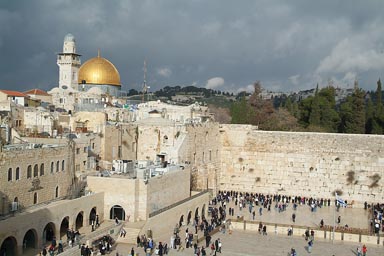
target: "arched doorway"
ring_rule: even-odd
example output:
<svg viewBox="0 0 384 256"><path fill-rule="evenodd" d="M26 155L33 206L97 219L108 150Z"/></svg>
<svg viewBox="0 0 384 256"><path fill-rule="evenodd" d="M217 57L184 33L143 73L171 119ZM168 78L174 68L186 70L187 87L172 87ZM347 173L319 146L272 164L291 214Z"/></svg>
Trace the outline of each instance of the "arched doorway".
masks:
<svg viewBox="0 0 384 256"><path fill-rule="evenodd" d="M16 239L12 236L6 238L1 245L0 250L0 254L1 256L5 255L6 256L17 255L17 243Z"/></svg>
<svg viewBox="0 0 384 256"><path fill-rule="evenodd" d="M51 223L48 223L45 227L43 231L43 240L44 244L46 242L51 242L53 239L55 235L55 227L54 223L50 222Z"/></svg>
<svg viewBox="0 0 384 256"><path fill-rule="evenodd" d="M76 218L75 229L78 230L82 227L83 227L83 211L79 212Z"/></svg>
<svg viewBox="0 0 384 256"><path fill-rule="evenodd" d="M184 220L184 216L183 214L180 218L179 222L179 226L180 228L183 224Z"/></svg>
<svg viewBox="0 0 384 256"><path fill-rule="evenodd" d="M23 254L27 254L27 253L30 249L34 249L37 248L37 234L35 230L33 229L31 229L27 231L23 239Z"/></svg>
<svg viewBox="0 0 384 256"><path fill-rule="evenodd" d="M202 208L201 215L203 220L204 218L205 220L205 211L206 205L204 204Z"/></svg>
<svg viewBox="0 0 384 256"><path fill-rule="evenodd" d="M89 225L92 225L92 222L95 222L96 216L96 207L93 207L90 212L89 217Z"/></svg>
<svg viewBox="0 0 384 256"><path fill-rule="evenodd" d="M196 224L198 224L199 218L199 207L197 207L195 211L195 214L194 219L196 222Z"/></svg>
<svg viewBox="0 0 384 256"><path fill-rule="evenodd" d="M192 211L189 211L187 219L187 225L189 225L191 221L192 213Z"/></svg>
<svg viewBox="0 0 384 256"><path fill-rule="evenodd" d="M116 217L120 220L125 220L125 210L119 205L115 205L111 208L110 213L110 219L115 219Z"/></svg>
<svg viewBox="0 0 384 256"><path fill-rule="evenodd" d="M62 221L60 227L60 237L62 240L64 236L65 237L69 228L69 216L66 216Z"/></svg>

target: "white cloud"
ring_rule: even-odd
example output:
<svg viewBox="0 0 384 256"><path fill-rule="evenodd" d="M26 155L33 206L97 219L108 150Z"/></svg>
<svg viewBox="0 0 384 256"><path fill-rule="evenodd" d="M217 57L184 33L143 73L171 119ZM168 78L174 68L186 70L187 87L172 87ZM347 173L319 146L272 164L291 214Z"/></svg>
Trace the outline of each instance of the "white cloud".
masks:
<svg viewBox="0 0 384 256"><path fill-rule="evenodd" d="M251 93L255 92L254 91L254 85L252 84L248 84L250 85L247 85L243 87L238 88L236 92L238 93L241 92L245 91Z"/></svg>
<svg viewBox="0 0 384 256"><path fill-rule="evenodd" d="M224 84L224 79L221 77L215 77L210 79L209 79L206 84L206 88L209 89L216 89L218 87L222 87Z"/></svg>
<svg viewBox="0 0 384 256"><path fill-rule="evenodd" d="M345 38L338 43L332 50L330 54L322 60L316 70L317 73L336 73L361 72L367 71L373 69L377 70L384 69L384 58L383 54L372 48L374 47L368 43L365 38L363 39L358 37L352 38L354 39Z"/></svg>
<svg viewBox="0 0 384 256"><path fill-rule="evenodd" d="M157 69L157 74L163 77L167 77L167 78L171 76L172 72L170 68L164 67L160 68Z"/></svg>
<svg viewBox="0 0 384 256"><path fill-rule="evenodd" d="M298 74L296 75L291 76L288 78L293 85L299 85L299 81L300 75Z"/></svg>

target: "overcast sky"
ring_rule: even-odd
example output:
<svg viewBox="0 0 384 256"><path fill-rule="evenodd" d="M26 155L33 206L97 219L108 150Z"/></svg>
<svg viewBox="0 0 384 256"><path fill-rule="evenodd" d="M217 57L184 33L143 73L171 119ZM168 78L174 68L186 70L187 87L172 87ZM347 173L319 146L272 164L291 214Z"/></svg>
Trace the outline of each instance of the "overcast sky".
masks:
<svg viewBox="0 0 384 256"><path fill-rule="evenodd" d="M166 86L191 85L235 92L249 88L253 82L259 80L267 90L288 92L313 88L318 84L322 87L332 80L335 86L353 88L353 81L357 78L362 89L376 90L376 81L384 76L384 0L363 1L313 0L263 0L139 0L135 1L119 0L100 1L96 0L44 0L26 1L0 0L0 88L23 91L31 88L50 89L58 85L58 70L55 54L62 51L64 35L71 32L76 39L78 53L82 55L82 63L97 55L97 50L101 49L101 55L114 63L120 73L123 90L127 91L132 88L140 90L143 79L143 60L147 60L147 79L152 91Z"/></svg>

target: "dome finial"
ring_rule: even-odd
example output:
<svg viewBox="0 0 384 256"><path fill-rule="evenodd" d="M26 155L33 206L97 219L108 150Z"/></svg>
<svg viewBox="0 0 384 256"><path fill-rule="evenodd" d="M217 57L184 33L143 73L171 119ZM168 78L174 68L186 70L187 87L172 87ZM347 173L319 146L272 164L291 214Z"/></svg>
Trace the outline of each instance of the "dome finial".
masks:
<svg viewBox="0 0 384 256"><path fill-rule="evenodd" d="M100 58L100 49L98 49L98 53L97 57Z"/></svg>

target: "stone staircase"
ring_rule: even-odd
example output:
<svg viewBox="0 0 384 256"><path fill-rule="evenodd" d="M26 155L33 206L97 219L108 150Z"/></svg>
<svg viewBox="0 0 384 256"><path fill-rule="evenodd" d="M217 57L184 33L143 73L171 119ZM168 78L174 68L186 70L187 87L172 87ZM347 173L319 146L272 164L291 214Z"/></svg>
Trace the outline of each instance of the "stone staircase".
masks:
<svg viewBox="0 0 384 256"><path fill-rule="evenodd" d="M136 228L125 228L123 229L127 232L126 233L125 237L121 237L119 234L119 237L117 239L117 243L134 244L136 244L137 238L141 230L142 229Z"/></svg>
<svg viewBox="0 0 384 256"><path fill-rule="evenodd" d="M117 238L117 243L134 244L136 244L137 240L137 237L140 233L142 229L146 222L144 221L140 222L136 222L132 223L133 222L128 222L124 223L123 229L127 232L126 233L125 237L121 237L119 233L119 235Z"/></svg>

